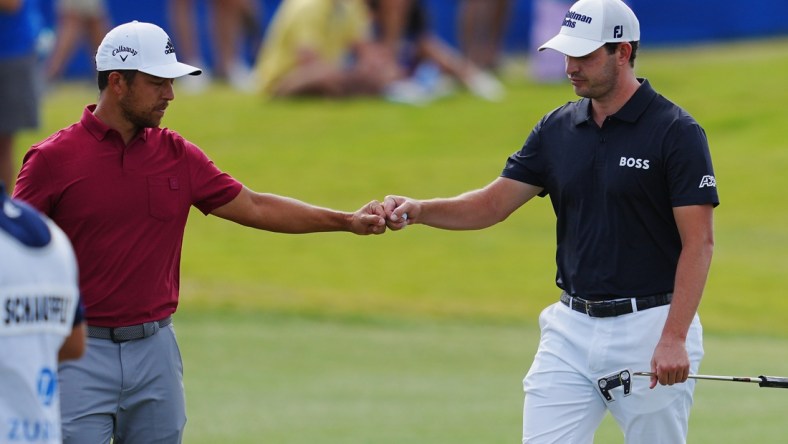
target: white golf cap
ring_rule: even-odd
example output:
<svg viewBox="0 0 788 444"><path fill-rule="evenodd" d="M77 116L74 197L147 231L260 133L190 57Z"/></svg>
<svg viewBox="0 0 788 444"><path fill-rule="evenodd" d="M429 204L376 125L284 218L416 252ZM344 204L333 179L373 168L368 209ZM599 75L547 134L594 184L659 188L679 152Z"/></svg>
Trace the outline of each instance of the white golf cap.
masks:
<svg viewBox="0 0 788 444"><path fill-rule="evenodd" d="M174 47L165 31L158 26L148 23L134 21L117 26L105 36L96 53L96 65L97 71L121 70L136 70L158 77L172 79L188 75L200 75L203 70L177 61Z"/></svg>
<svg viewBox="0 0 788 444"><path fill-rule="evenodd" d="M552 49L572 57L581 57L589 54L609 42L627 42L640 40L640 28L638 19L630 8L622 0L580 0L570 7L569 11L565 16L559 34L542 45L538 50Z"/></svg>

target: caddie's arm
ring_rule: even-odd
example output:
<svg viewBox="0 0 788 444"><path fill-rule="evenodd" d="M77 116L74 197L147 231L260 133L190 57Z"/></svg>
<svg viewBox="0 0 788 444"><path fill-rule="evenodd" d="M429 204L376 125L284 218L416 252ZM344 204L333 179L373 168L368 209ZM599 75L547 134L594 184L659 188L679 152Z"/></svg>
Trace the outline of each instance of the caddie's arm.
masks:
<svg viewBox="0 0 788 444"><path fill-rule="evenodd" d="M507 178L500 177L483 188L467 192L451 198L440 198L425 200L418 200L392 195L386 197L384 201L388 228L399 230L407 225L420 223L437 228L452 230L474 230L486 228L504 220L518 208L540 193L542 188Z"/></svg>
<svg viewBox="0 0 788 444"><path fill-rule="evenodd" d="M58 353L58 361L61 362L67 360L79 359L84 354L86 346L87 330L86 323L83 322L74 326L73 327L69 335L61 346Z"/></svg>
<svg viewBox="0 0 788 444"><path fill-rule="evenodd" d="M664 385L685 382L689 374L690 361L686 349L686 337L693 319L698 309L709 271L713 252L714 241L713 234L713 205L700 205L675 207L673 212L682 243L682 250L679 257L675 280L673 297L667 319L652 359L651 371L657 375L651 377L651 389L658 383Z"/></svg>
<svg viewBox="0 0 788 444"><path fill-rule="evenodd" d="M238 196L228 203L212 211L211 214L250 227L275 232L296 234L317 232L346 231L361 235L372 234L382 234L385 230L385 216L382 205L376 201L372 201L353 213L340 211L312 205L292 198L265 193L256 193L244 186Z"/></svg>
<svg viewBox="0 0 788 444"><path fill-rule="evenodd" d="M83 356L86 348L87 334L87 323L85 319L85 314L83 302L80 297L74 310L74 317L72 329L70 333L65 339L58 352L58 362L69 360L78 359Z"/></svg>

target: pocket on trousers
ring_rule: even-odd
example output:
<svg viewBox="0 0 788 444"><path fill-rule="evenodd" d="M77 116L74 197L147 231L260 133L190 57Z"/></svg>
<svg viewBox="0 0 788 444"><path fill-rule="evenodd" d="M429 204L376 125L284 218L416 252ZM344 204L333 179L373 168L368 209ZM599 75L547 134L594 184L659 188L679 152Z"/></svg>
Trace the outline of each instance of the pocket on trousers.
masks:
<svg viewBox="0 0 788 444"><path fill-rule="evenodd" d="M148 186L149 210L150 215L155 218L164 221L172 219L178 214L180 198L180 188L177 176L150 176L147 178Z"/></svg>

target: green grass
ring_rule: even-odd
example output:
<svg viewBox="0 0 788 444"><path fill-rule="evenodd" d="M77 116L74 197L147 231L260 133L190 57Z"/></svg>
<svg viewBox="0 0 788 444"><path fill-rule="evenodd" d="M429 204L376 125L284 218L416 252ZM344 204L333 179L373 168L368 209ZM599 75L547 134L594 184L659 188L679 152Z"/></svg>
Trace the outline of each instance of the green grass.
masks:
<svg viewBox="0 0 788 444"><path fill-rule="evenodd" d="M187 227L182 265L181 310L176 321L185 361L190 422L186 442L363 443L516 442L520 433L521 381L537 344L536 319L540 310L558 298L554 282L554 217L546 199L527 204L502 224L479 232L447 232L416 226L375 238L329 233L295 236L253 231L194 211ZM266 103L219 86L200 96L178 95L164 122L200 146L222 167L254 190L287 195L321 205L350 210L391 193L427 197L452 195L484 185L498 176L507 156L519 148L535 122L547 111L573 98L569 85L538 85L528 81L522 62L507 69L507 100L491 105L462 93L420 109L369 100ZM700 311L706 332L707 354L701 371L714 374L788 374L788 299L785 294L788 265L788 211L783 194L787 184L788 148L784 134L788 96L781 73L788 70L788 39L668 50L643 47L637 73L649 78L656 89L691 112L708 132L722 204L715 212L716 249L710 277ZM779 414L785 411L785 391L725 383L699 383L690 434L690 443L752 442L773 443L784 441ZM79 119L83 105L96 100L93 85L66 85L51 92L44 105L44 128L18 138L17 154L20 161L26 146ZM622 442L616 427L608 420L599 432L597 442Z"/></svg>
<svg viewBox="0 0 788 444"><path fill-rule="evenodd" d="M186 443L306 443L379 444L412 443L428 444L479 443L491 444L519 442L523 397L521 383L538 343L538 330L532 326L500 325L451 322L316 319L231 312L204 313L185 310L175 322L184 359L189 418ZM785 390L732 382L700 381L696 387L695 406L691 415L689 442L713 444L750 442L759 444L784 443ZM788 374L784 340L709 335L706 339L706 358L701 371L709 374L757 376L763 373ZM623 443L623 436L609 415L598 430L595 442L609 444ZM635 378L634 384L648 384L648 378Z"/></svg>

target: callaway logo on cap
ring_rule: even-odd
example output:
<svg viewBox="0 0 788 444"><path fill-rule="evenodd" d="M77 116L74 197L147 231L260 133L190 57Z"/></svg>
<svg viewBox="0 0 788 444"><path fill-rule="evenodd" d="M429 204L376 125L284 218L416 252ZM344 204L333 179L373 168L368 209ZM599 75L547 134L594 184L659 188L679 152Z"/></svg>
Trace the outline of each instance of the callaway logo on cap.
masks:
<svg viewBox="0 0 788 444"><path fill-rule="evenodd" d="M542 45L538 50L552 49L572 57L581 57L589 54L609 42L627 42L640 40L640 32L639 21L631 9L622 0L581 0L573 4L564 18L561 28L560 33Z"/></svg>
<svg viewBox="0 0 788 444"><path fill-rule="evenodd" d="M124 70L137 70L154 76L171 79L187 75L199 75L202 71L198 68L177 61L174 47L165 31L161 28L153 24L135 21L115 27L106 35L97 51L96 58L97 71Z"/></svg>

